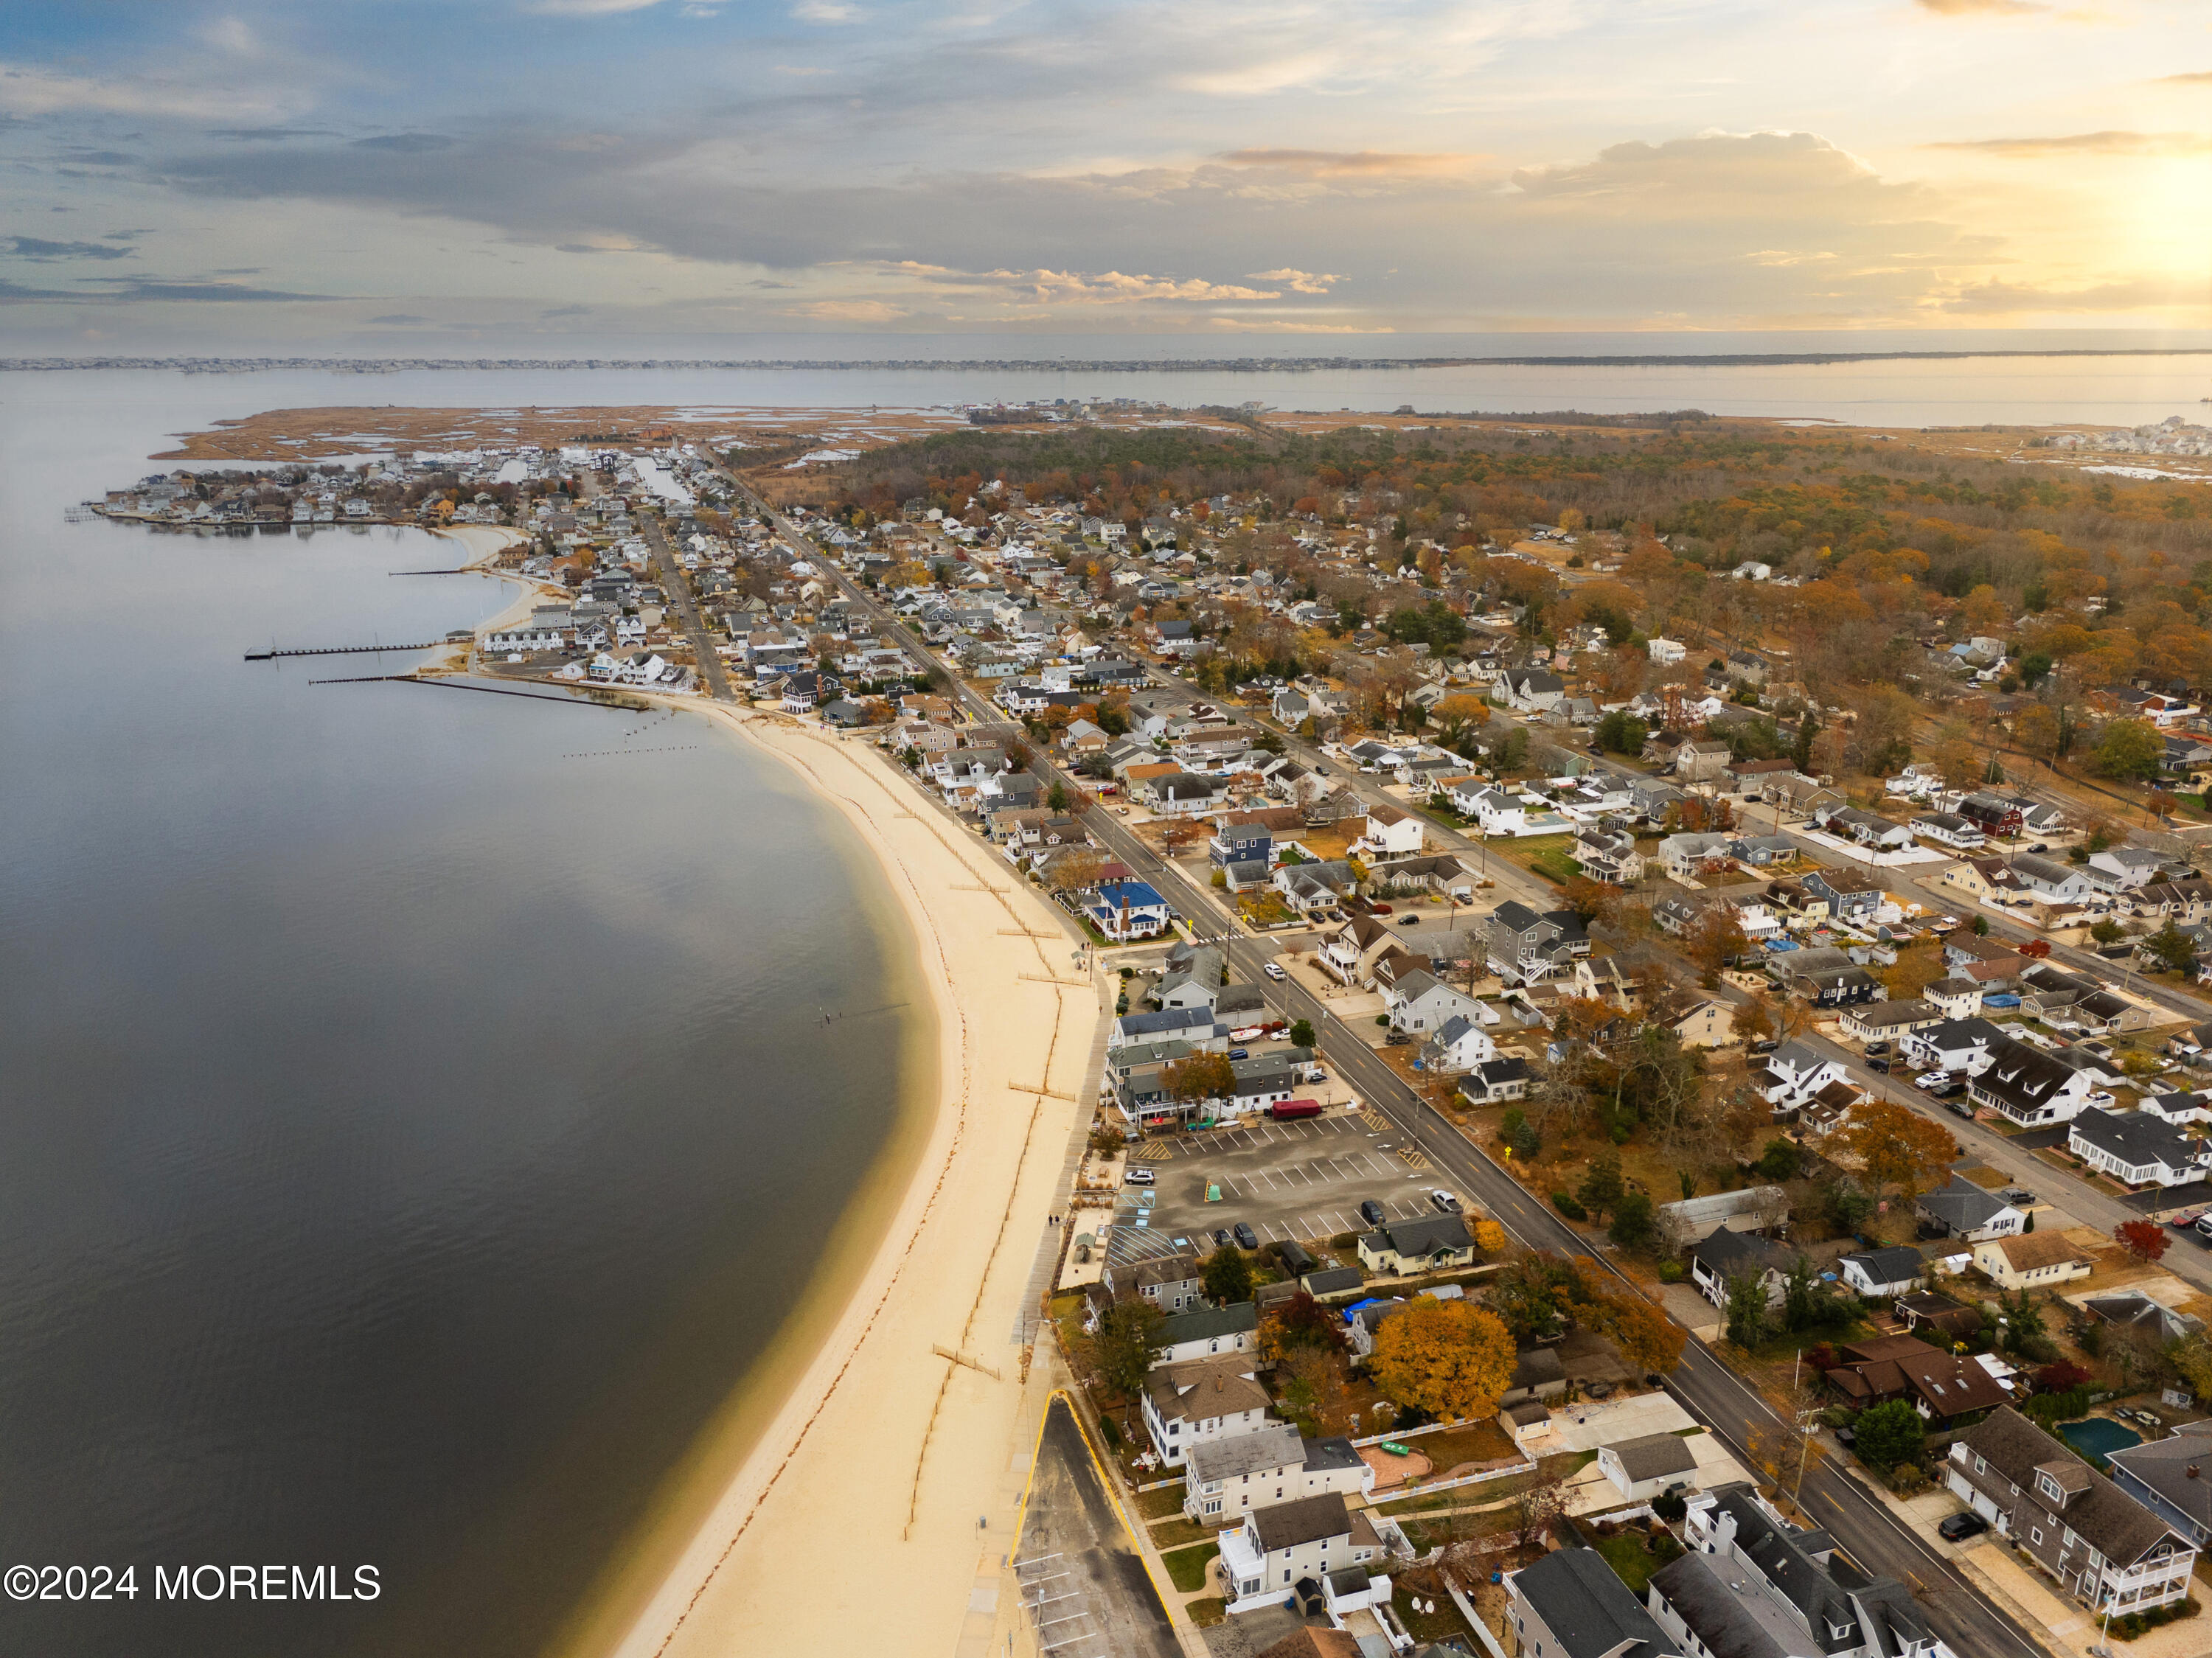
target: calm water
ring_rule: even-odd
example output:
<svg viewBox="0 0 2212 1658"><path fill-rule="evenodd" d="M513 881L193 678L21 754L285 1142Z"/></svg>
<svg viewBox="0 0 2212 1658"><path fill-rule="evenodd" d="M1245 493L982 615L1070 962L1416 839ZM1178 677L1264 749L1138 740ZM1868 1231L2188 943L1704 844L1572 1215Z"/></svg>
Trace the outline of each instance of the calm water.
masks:
<svg viewBox="0 0 2212 1658"><path fill-rule="evenodd" d="M374 666L240 663L251 645L431 638L496 609L510 591L472 578L391 580L387 570L449 563L452 544L404 531L201 540L61 518L64 503L139 474L166 430L263 405L266 383L90 375L0 383L0 1564L137 1566L135 1603L0 1605L0 1652L30 1655L531 1654L543 1643L799 1296L824 1237L893 1128L902 1077L928 1060L888 897L836 819L705 724L409 686L307 684ZM371 1605L155 1604L155 1565L375 1565L385 1592ZM847 1012L834 1046L814 1040L822 1007Z"/></svg>

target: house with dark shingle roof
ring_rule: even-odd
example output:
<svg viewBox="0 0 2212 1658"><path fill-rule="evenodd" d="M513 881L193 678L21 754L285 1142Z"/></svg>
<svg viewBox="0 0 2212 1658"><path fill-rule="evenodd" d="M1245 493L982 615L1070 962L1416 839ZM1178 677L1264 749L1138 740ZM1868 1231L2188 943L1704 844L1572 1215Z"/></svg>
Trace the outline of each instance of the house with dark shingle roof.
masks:
<svg viewBox="0 0 2212 1658"><path fill-rule="evenodd" d="M2212 1478L2206 1478L2206 1466L2212 1463L2212 1423L2195 1423L2179 1425L2171 1438L2121 1448L2108 1458L2113 1485L2201 1549L2212 1537Z"/></svg>
<svg viewBox="0 0 2212 1658"><path fill-rule="evenodd" d="M2136 1611L2180 1600L2187 1594L2198 1548L2195 1541L2009 1406L2001 1408L1954 1442L1945 1471L1946 1486L2076 1598L2100 1612L2108 1606Z"/></svg>
<svg viewBox="0 0 2212 1658"><path fill-rule="evenodd" d="M1361 1264L1371 1272L1401 1273L1428 1272L1467 1265L1473 1261L1474 1242L1462 1214L1441 1214L1393 1223L1362 1236L1357 1242Z"/></svg>
<svg viewBox="0 0 2212 1658"><path fill-rule="evenodd" d="M1696 1471L1696 1457L1684 1436L1670 1432L1660 1432L1599 1448L1596 1461L1600 1471L1616 1488L1628 1502L1645 1501L1688 1480Z"/></svg>
<svg viewBox="0 0 2212 1658"><path fill-rule="evenodd" d="M1688 1649L1669 1637L1599 1553L1589 1548L1566 1548L1547 1555L1525 1569L1505 1576L1509 1607L1519 1651L1528 1658L1675 1658Z"/></svg>
<svg viewBox="0 0 2212 1658"><path fill-rule="evenodd" d="M1863 1406L1894 1399L1908 1399L1923 1418L1941 1427L1960 1418L2006 1403L2009 1396L1985 1369L1972 1360L1940 1350L1912 1335L1891 1335L1844 1345L1839 1351L1840 1363L1824 1373L1827 1382L1854 1406Z"/></svg>
<svg viewBox="0 0 2212 1658"><path fill-rule="evenodd" d="M1954 1173L1945 1187L1921 1194L1914 1202L1918 1220L1951 1236L1972 1242L2022 1234L2026 1226L2025 1212Z"/></svg>

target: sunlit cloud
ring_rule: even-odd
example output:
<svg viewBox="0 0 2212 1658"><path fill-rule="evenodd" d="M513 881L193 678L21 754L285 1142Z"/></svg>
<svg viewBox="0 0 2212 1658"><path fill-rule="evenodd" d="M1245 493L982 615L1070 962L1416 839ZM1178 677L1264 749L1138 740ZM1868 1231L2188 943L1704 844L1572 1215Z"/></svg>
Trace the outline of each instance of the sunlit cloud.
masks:
<svg viewBox="0 0 2212 1658"><path fill-rule="evenodd" d="M1284 284L1296 293L1319 295L1328 293L1332 286L1347 279L1341 275L1314 273L1286 268L1270 271L1246 273L1251 280Z"/></svg>
<svg viewBox="0 0 2212 1658"><path fill-rule="evenodd" d="M1932 143L1922 147L1931 149L1970 152L2014 158L2036 158L2061 155L2191 156L2212 155L2212 134L2182 132L2142 132L2122 131L2103 131L2086 133L2040 137L2013 137Z"/></svg>

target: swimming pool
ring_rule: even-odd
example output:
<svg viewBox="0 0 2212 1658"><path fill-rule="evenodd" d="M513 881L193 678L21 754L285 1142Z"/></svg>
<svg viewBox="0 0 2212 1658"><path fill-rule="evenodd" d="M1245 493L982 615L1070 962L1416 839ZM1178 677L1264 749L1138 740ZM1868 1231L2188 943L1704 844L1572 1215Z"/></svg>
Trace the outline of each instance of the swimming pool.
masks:
<svg viewBox="0 0 2212 1658"><path fill-rule="evenodd" d="M2086 1456L2100 1465L2114 1452L2143 1442L2140 1435L2110 1418L2091 1418L2060 1424L2059 1432Z"/></svg>

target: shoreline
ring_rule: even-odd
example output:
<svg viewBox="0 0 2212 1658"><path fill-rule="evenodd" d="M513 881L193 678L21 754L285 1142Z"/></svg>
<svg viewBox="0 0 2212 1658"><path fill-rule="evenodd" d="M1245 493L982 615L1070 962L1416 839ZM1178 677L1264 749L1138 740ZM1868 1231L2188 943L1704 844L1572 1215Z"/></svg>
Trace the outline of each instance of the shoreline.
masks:
<svg viewBox="0 0 2212 1658"><path fill-rule="evenodd" d="M957 1640L978 1570L995 1568L998 1541L979 1556L977 1516L989 1517L1013 1444L1025 1367L1013 1333L1045 1229L1103 1007L1096 981L1063 977L1060 952L1074 940L1012 871L937 813L873 747L783 718L686 698L653 700L696 710L769 754L846 822L901 908L936 1018L936 1072L927 1103L897 1127L809 1276L810 1295L747 1375L629 1543L585 1599L556 1650L577 1658L686 1658L693 1653L815 1651L821 1643L806 1624L832 1617L845 1637L906 1651ZM822 1570L831 1538L841 1553L866 1552L866 1582ZM810 1618L793 1618L788 1589L809 1583ZM999 1378L939 1356L946 1348L969 1355Z"/></svg>

